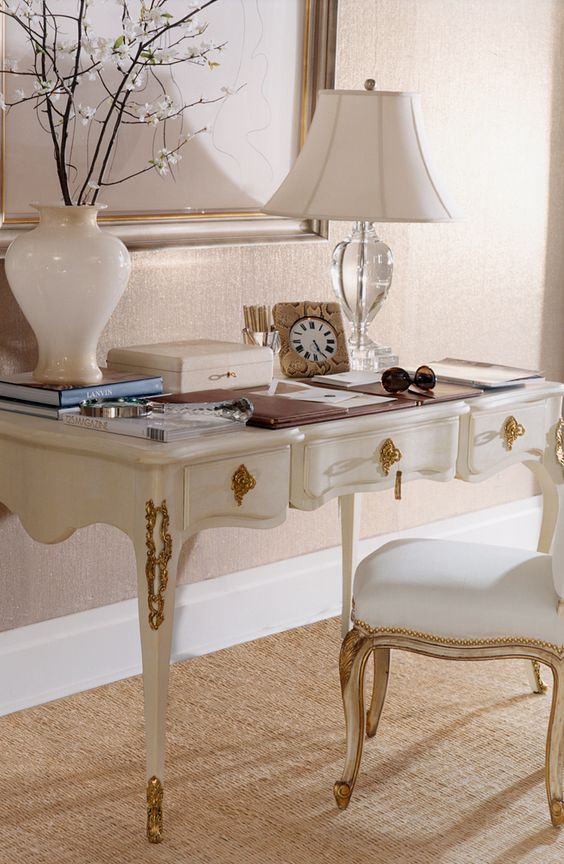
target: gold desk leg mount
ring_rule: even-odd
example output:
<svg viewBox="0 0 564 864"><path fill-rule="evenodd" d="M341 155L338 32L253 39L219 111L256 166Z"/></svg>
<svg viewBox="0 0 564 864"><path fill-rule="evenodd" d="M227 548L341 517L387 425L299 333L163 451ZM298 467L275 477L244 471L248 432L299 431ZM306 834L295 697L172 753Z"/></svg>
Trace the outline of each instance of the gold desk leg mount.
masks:
<svg viewBox="0 0 564 864"><path fill-rule="evenodd" d="M152 843L160 843L163 839L163 787L160 781L156 776L152 776L148 782L147 787L147 839Z"/></svg>
<svg viewBox="0 0 564 864"><path fill-rule="evenodd" d="M517 439L525 434L526 430L524 426L518 422L514 416L509 416L506 420L503 427L503 436L506 447L511 452L513 445Z"/></svg>
<svg viewBox="0 0 564 864"><path fill-rule="evenodd" d="M556 439L555 452L558 463L564 468L564 419L559 419L556 427L556 431L555 435Z"/></svg>
<svg viewBox="0 0 564 864"><path fill-rule="evenodd" d="M147 549L146 572L148 591L149 626L156 631L164 621L164 598L168 581L168 572L167 568L172 554L172 539L168 532L169 524L169 515L165 499L160 506L155 506L151 499L146 504L146 545ZM161 518L159 535L161 543L161 551L157 554L154 533L157 517L160 513Z"/></svg>
<svg viewBox="0 0 564 864"><path fill-rule="evenodd" d="M245 495L250 491L256 487L256 480L243 463L236 470L232 477L231 486L237 505L241 506Z"/></svg>

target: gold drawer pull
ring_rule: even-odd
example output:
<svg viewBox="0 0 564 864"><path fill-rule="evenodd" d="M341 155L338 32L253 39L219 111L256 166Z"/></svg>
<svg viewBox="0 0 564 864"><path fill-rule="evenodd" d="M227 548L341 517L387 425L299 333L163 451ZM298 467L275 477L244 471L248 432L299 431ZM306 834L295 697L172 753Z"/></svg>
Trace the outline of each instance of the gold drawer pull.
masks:
<svg viewBox="0 0 564 864"><path fill-rule="evenodd" d="M514 416L509 416L505 422L503 428L503 435L507 449L511 452L513 445L518 438L524 435L526 430L524 426L518 422Z"/></svg>
<svg viewBox="0 0 564 864"><path fill-rule="evenodd" d="M402 471L398 469L396 473L394 492L395 500L401 500L402 490Z"/></svg>
<svg viewBox="0 0 564 864"><path fill-rule="evenodd" d="M394 444L391 438L387 438L383 443L380 449L379 459L382 470L387 477L392 466L402 458L402 453Z"/></svg>
<svg viewBox="0 0 564 864"><path fill-rule="evenodd" d="M256 486L256 479L248 470L244 464L241 464L233 474L231 484L231 488L238 506L241 506L244 496Z"/></svg>

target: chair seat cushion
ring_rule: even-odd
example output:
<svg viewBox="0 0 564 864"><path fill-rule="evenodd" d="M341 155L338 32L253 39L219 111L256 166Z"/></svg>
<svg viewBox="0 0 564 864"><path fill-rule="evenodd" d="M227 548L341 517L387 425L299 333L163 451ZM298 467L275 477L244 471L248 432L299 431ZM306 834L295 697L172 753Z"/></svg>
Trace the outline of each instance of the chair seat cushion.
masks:
<svg viewBox="0 0 564 864"><path fill-rule="evenodd" d="M564 645L564 618L557 614L558 597L553 585L551 556L519 549L444 540L408 539L388 543L363 560L357 568L354 585L355 619L379 631L398 628L448 639L483 640L511 637L545 642L559 646Z"/></svg>

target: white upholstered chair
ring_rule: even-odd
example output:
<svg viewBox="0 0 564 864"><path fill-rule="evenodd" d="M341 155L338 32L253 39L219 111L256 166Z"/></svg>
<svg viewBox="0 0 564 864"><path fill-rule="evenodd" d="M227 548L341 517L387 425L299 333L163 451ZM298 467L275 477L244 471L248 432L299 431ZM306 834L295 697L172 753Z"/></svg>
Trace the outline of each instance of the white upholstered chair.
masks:
<svg viewBox="0 0 564 864"><path fill-rule="evenodd" d="M564 543L564 485L563 420L559 420L550 426L543 460L529 465L540 481L544 502L541 544L548 551L542 552L444 540L414 539L390 542L362 561L356 571L354 586L353 626L343 641L340 656L340 672L347 733L346 759L342 778L335 783L334 792L338 806L344 810L348 805L360 767L365 726L363 680L368 658L374 654L374 690L366 718L366 732L370 738L376 733L385 698L391 649L401 649L446 659L525 658L534 665L538 691L543 691L538 664L545 664L552 669L554 684L546 747L546 783L550 815L554 826L564 825L564 809L562 777L564 765Z"/></svg>

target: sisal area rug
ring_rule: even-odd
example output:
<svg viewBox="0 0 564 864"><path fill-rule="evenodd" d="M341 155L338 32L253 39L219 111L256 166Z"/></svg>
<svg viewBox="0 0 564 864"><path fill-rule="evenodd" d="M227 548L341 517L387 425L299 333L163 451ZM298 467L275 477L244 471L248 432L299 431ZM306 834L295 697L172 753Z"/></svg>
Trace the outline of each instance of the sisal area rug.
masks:
<svg viewBox="0 0 564 864"><path fill-rule="evenodd" d="M437 661L396 652L393 657L391 682L378 736L366 743L361 773L348 811L338 812L332 796L332 784L341 774L344 734L337 669L339 629L335 619L179 664L171 670L167 777L165 784L165 842L151 847L144 839L144 780L141 681L137 677L2 719L3 827L0 839L0 864L311 864L371 862L375 864L472 864L550 864L564 861L564 834L550 825L544 787L544 741L550 699L528 693L522 661L469 663Z"/></svg>

